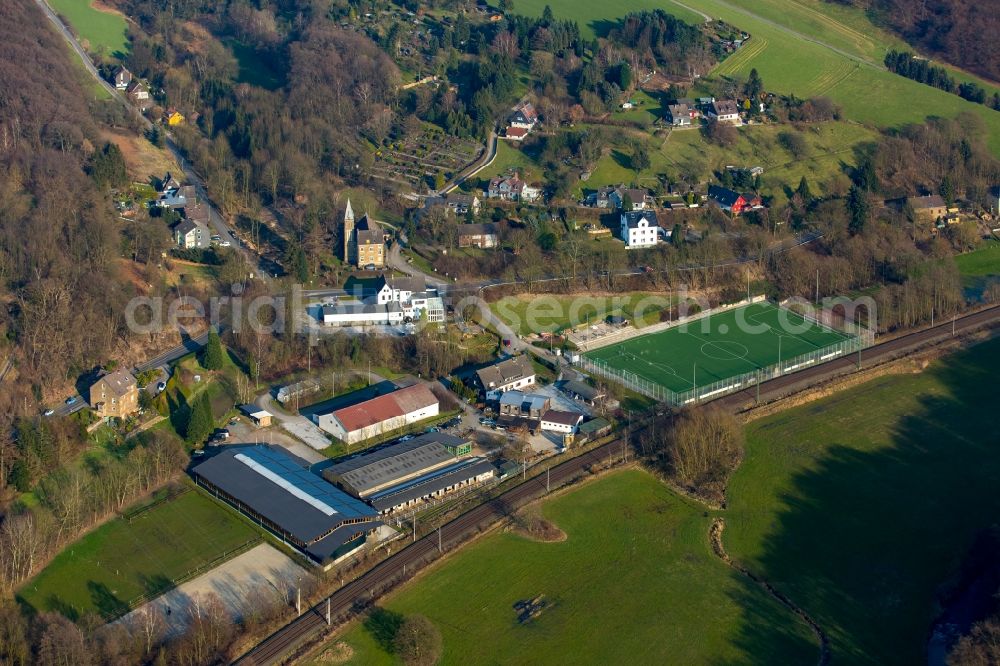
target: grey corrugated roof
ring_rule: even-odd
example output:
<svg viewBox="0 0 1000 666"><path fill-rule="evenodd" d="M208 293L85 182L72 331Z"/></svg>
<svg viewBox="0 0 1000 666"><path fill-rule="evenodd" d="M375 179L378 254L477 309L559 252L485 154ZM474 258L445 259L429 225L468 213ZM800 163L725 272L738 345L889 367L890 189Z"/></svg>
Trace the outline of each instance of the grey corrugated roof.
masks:
<svg viewBox="0 0 1000 666"><path fill-rule="evenodd" d="M568 380L561 384L562 390L577 395L586 400L595 400L603 394L593 387L583 382L576 380Z"/></svg>
<svg viewBox="0 0 1000 666"><path fill-rule="evenodd" d="M322 315L351 314L363 314L378 313L399 312L402 310L401 305L397 302L391 302L384 304L370 304L362 302L350 301L345 301L334 305L322 306Z"/></svg>
<svg viewBox="0 0 1000 666"><path fill-rule="evenodd" d="M193 475L218 488L277 525L303 543L310 544L347 521L371 518L375 515L370 507L340 490L318 475L301 466L301 461L279 447L265 446L228 446L192 470ZM241 455L273 473L301 492L333 510L332 516L260 473L235 456Z"/></svg>
<svg viewBox="0 0 1000 666"><path fill-rule="evenodd" d="M377 497L372 499L371 504L378 511L385 511L409 501L426 497L433 493L452 485L473 478L490 470L495 473L495 468L488 460L481 458L475 458L450 471L446 470L441 470L407 482L395 488L391 488L378 493Z"/></svg>
<svg viewBox="0 0 1000 666"><path fill-rule="evenodd" d="M405 442L400 442L369 452L363 453L333 465L323 471L324 478L340 477L358 492L363 494L371 489L410 475L442 465L455 458L445 446L455 447L467 441L445 433L427 433Z"/></svg>

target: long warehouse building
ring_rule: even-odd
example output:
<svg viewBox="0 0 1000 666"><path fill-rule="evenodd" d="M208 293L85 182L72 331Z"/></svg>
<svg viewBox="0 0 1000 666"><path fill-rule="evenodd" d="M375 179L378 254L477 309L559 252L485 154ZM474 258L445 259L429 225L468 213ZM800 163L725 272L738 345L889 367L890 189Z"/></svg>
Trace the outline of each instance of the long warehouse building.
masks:
<svg viewBox="0 0 1000 666"><path fill-rule="evenodd" d="M444 433L428 433L409 440L357 455L326 468L322 473L325 478L338 487L370 503L379 514L386 514L410 507L422 501L441 496L460 488L481 483L495 476L495 468L487 459L479 457L465 457L471 450L471 444L466 440Z"/></svg>
<svg viewBox="0 0 1000 666"><path fill-rule="evenodd" d="M192 474L197 484L234 507L297 548L318 565L327 568L364 545L367 539L383 524L370 506L344 492L308 469L307 463L276 446L251 445L224 447L215 455L193 468Z"/></svg>

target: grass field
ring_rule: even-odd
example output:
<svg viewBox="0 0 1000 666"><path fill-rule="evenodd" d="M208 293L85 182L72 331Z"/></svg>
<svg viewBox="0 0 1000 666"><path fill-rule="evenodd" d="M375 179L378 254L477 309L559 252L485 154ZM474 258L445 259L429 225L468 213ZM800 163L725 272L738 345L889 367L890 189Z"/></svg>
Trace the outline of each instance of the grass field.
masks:
<svg viewBox="0 0 1000 666"><path fill-rule="evenodd" d="M511 296L505 297L491 304L492 311L520 335L528 335L534 333L558 331L590 322L597 322L610 315L620 315L635 321L637 307L641 307L639 326L659 322L659 314L666 304L665 296L640 293L598 295L568 295L542 294Z"/></svg>
<svg viewBox="0 0 1000 666"><path fill-rule="evenodd" d="M707 142L698 129L672 131L666 139L651 137L646 139L651 168L638 173L630 168L630 156L613 150L598 161L589 180L578 184L577 195L609 183L635 183L647 186L655 186L659 174L706 178L730 165L747 167L760 166L765 168L761 188L763 194L780 198L785 198L784 187L795 187L804 175L816 192L824 192L832 179L843 178L843 166L856 164L855 147L859 144L876 141L878 134L862 124L841 121L810 124L801 131L786 126L770 125L748 126L740 129L738 141L734 146L726 148ZM805 153L797 156L788 151L779 139L782 132L798 133L807 145Z"/></svg>
<svg viewBox="0 0 1000 666"><path fill-rule="evenodd" d="M955 256L955 262L963 278L973 278L995 276L1000 276L1000 242L991 240L986 242L983 246L971 252Z"/></svg>
<svg viewBox="0 0 1000 666"><path fill-rule="evenodd" d="M99 10L94 7L91 0L47 0L53 9L68 21L81 41L87 41L84 45L90 52L103 53L109 56L121 57L127 52L126 22L122 15L112 10Z"/></svg>
<svg viewBox="0 0 1000 666"><path fill-rule="evenodd" d="M519 171L522 178L531 181L541 178L541 170L531 157L525 154L517 145L508 141L500 140L497 146L497 153L494 162L477 174L477 178L488 180L494 177L504 174L511 169Z"/></svg>
<svg viewBox="0 0 1000 666"><path fill-rule="evenodd" d="M17 597L38 611L59 610L74 620L89 612L111 613L121 610L126 603L142 594L159 592L169 587L169 581L253 539L258 534L249 524L199 491L194 490L158 505L128 522L122 518L113 519L63 550L43 571L20 590Z"/></svg>
<svg viewBox="0 0 1000 666"><path fill-rule="evenodd" d="M579 24L582 36L589 41L596 36L605 36L612 25L628 12L633 12L662 9L682 20L693 25L703 22L704 18L697 13L669 0L628 0L622 3L613 3L600 0L518 0L514 8L517 13L529 16L541 16L546 5L550 6L556 19L571 20Z"/></svg>
<svg viewBox="0 0 1000 666"><path fill-rule="evenodd" d="M834 663L869 664L924 664L924 648L935 610L935 593L955 573L976 532L1000 521L1000 447L995 418L996 378L1000 370L1000 340L995 339L963 352L945 357L920 373L881 377L831 397L755 422L749 427L746 459L729 484L726 538L728 553L772 582L808 611L831 636Z"/></svg>
<svg viewBox="0 0 1000 666"><path fill-rule="evenodd" d="M799 356L822 349L847 339L847 335L817 325L792 312L767 303L758 303L712 315L681 326L634 338L586 353L587 358L602 362L611 369L632 374L678 393L785 361L783 368L789 369L787 361Z"/></svg>
<svg viewBox="0 0 1000 666"><path fill-rule="evenodd" d="M1000 242L990 240L986 242L983 246L971 252L956 256L954 260L959 270L964 288L968 297L981 298L990 287L995 284L1000 284Z"/></svg>
<svg viewBox="0 0 1000 666"><path fill-rule="evenodd" d="M565 541L543 543L509 533L495 533L468 546L385 602L387 609L402 613L423 613L435 623L444 637L443 664L545 664L613 664L617 663L660 664L814 663L819 650L807 628L758 586L737 575L712 555L707 537L710 520L700 507L681 499L644 472L633 470L614 473L542 504L543 514L569 535ZM395 657L385 651L363 626L355 625L340 639L354 652L350 664L395 664ZM513 603L543 595L551 605L529 624L519 624Z"/></svg>

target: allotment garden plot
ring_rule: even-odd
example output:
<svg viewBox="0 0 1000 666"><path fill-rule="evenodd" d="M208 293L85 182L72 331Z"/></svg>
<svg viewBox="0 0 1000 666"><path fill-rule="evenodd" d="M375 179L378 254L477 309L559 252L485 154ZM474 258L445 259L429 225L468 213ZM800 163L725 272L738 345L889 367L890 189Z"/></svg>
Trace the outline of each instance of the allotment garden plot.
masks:
<svg viewBox="0 0 1000 666"><path fill-rule="evenodd" d="M849 353L871 343L866 330L858 333L834 330L796 313L766 302L760 302L690 320L659 332L637 337L585 353L581 362L585 369L618 381L648 396L677 405L712 397Z"/></svg>
<svg viewBox="0 0 1000 666"><path fill-rule="evenodd" d="M440 175L447 181L475 160L483 150L483 146L477 142L448 135L435 126L424 126L421 131L394 142L378 151L371 172L374 177L420 190L421 185L435 186L436 177Z"/></svg>

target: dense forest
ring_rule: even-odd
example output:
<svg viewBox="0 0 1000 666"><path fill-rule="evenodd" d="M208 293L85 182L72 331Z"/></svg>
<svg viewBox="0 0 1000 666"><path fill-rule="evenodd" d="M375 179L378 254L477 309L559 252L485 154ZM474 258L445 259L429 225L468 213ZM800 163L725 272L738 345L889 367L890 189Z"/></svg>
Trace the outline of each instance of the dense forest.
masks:
<svg viewBox="0 0 1000 666"><path fill-rule="evenodd" d="M48 383L73 377L104 359L109 351L129 336L121 312L130 292L118 278L115 261L121 250L121 238L105 188L122 177L120 155L103 145L83 88L80 71L69 59L67 48L32 1L17 0L0 4L0 238L0 284L4 305L0 323L4 327L6 350L16 362L19 380L7 382L0 393L3 413L9 415L37 402ZM45 71L44 84L37 72Z"/></svg>
<svg viewBox="0 0 1000 666"><path fill-rule="evenodd" d="M976 0L928 0L920 3L909 0L829 0L858 7L868 11L878 23L886 24L927 55L934 55L995 82L1000 80L1000 52L995 47L995 38L1000 32L1000 14L995 3Z"/></svg>

